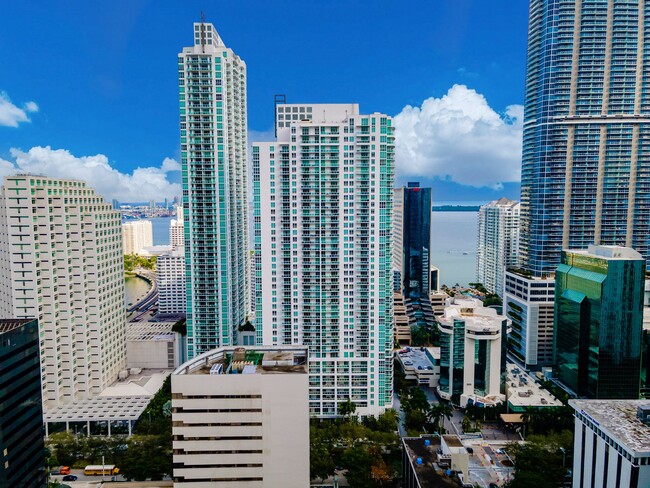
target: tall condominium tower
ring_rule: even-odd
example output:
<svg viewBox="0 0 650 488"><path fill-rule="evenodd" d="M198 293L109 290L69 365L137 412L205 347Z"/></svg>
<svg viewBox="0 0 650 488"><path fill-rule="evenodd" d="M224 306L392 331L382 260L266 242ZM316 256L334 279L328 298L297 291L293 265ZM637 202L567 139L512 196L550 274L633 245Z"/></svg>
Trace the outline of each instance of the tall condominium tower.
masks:
<svg viewBox="0 0 650 488"><path fill-rule="evenodd" d="M478 218L477 272L477 280L484 285L489 292L503 296L504 290L504 275L506 268L517 264L518 250L519 224L520 204L505 197L482 206L479 211Z"/></svg>
<svg viewBox="0 0 650 488"><path fill-rule="evenodd" d="M395 189L395 200L401 203L393 212L394 218L400 222L400 240L393 240L396 247L393 253L398 259L392 266L401 266L396 270L400 273L401 289L405 297L416 301L423 297L428 297L431 290L430 280L431 222L432 201L431 196L431 188L421 188L418 182L409 182L406 187Z"/></svg>
<svg viewBox="0 0 650 488"><path fill-rule="evenodd" d="M247 148L246 90L246 65L232 50L226 47L212 24L194 23L194 46L184 48L178 57L183 194L187 296L188 358L217 347L233 345L236 341L236 329L245 323L248 286Z"/></svg>
<svg viewBox="0 0 650 488"><path fill-rule="evenodd" d="M258 341L266 345L304 344L310 348L310 411L312 415L325 417L338 415L338 404L349 398L355 402L361 415L377 415L392 404L393 293L391 254L391 231L394 167L394 138L391 118L383 114L361 115L357 104L315 105L280 104L276 107L277 141L253 144L254 213L257 301L255 309Z"/></svg>
<svg viewBox="0 0 650 488"><path fill-rule="evenodd" d="M643 325L644 261L639 253L629 248L614 246L598 246L590 245L587 251L562 251L562 261L557 270L555 292L555 346L558 379L579 397L599 399L634 399L639 397L640 386Z"/></svg>
<svg viewBox="0 0 650 488"><path fill-rule="evenodd" d="M18 175L6 177L0 193L0 317L37 318L40 331L40 345L42 396L46 407L61 405L96 396L116 379L126 363L126 320L124 308L124 271L121 230L121 215L82 181L58 179L39 176Z"/></svg>
<svg viewBox="0 0 650 488"><path fill-rule="evenodd" d="M649 257L650 211L650 94L644 87L650 79L650 64L646 54L649 47L650 12L645 2L618 0L531 0L530 7L521 194L521 249L522 265L538 277L553 271L559 263L561 249L585 249L590 243L629 246L640 252L647 261Z"/></svg>

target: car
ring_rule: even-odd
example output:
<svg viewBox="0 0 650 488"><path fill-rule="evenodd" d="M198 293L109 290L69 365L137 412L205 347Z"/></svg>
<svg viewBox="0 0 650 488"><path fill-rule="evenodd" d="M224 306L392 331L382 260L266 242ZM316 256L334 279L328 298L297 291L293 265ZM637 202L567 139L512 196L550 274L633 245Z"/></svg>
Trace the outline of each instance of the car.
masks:
<svg viewBox="0 0 650 488"><path fill-rule="evenodd" d="M497 449L495 450L496 454L501 454L501 455L505 454L505 451L502 449Z"/></svg>
<svg viewBox="0 0 650 488"><path fill-rule="evenodd" d="M75 481L79 478L75 475L67 475L62 478L62 481Z"/></svg>

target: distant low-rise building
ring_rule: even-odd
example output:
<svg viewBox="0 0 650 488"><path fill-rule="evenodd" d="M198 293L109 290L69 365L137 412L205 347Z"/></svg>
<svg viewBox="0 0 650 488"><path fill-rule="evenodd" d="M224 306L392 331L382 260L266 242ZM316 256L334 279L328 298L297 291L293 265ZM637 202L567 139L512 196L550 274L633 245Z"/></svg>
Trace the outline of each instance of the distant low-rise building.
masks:
<svg viewBox="0 0 650 488"><path fill-rule="evenodd" d="M423 385L433 388L438 386L440 375L440 347L427 348L423 347L417 348L408 347L397 352L396 357L400 364L405 375L406 380L414 381L419 385Z"/></svg>
<svg viewBox="0 0 650 488"><path fill-rule="evenodd" d="M569 404L575 411L574 449L573 458L573 486L601 488L613 487L644 488L650 486L650 400L569 400Z"/></svg>
<svg viewBox="0 0 650 488"><path fill-rule="evenodd" d="M531 376L514 364L510 363L507 366L506 389L506 395L509 412L518 413L522 413L531 409L537 409L551 407L559 407L563 405L562 402L555 397L548 391L540 386L537 382L535 378Z"/></svg>
<svg viewBox="0 0 650 488"><path fill-rule="evenodd" d="M309 486L309 437L308 348L300 346L251 347L224 347L201 354L186 362L173 373L171 381L172 399L174 486L180 488L205 483L211 486L229 486L303 488Z"/></svg>
<svg viewBox="0 0 650 488"><path fill-rule="evenodd" d="M394 292L394 309L395 331L395 340L399 346L409 346L411 343L411 335L410 322L403 296L401 293Z"/></svg>

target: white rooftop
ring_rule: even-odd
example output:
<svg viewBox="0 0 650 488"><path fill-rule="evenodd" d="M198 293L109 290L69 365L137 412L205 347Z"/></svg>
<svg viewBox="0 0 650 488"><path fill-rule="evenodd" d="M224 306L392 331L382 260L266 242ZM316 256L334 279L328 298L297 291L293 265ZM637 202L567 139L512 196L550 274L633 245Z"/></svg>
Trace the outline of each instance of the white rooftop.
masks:
<svg viewBox="0 0 650 488"><path fill-rule="evenodd" d="M145 409L151 399L151 395L145 396L115 397L107 396L78 401L71 404L56 407L44 411L44 422L50 422L108 420L137 420Z"/></svg>
<svg viewBox="0 0 650 488"><path fill-rule="evenodd" d="M126 330L126 341L145 341L149 340L154 341L173 341L175 337L175 333L171 331L175 322L128 322Z"/></svg>
<svg viewBox="0 0 650 488"><path fill-rule="evenodd" d="M589 245L587 250L572 250L566 251L575 254L589 255L608 260L641 260L643 259L642 255L633 249L628 247L605 245Z"/></svg>
<svg viewBox="0 0 650 488"><path fill-rule="evenodd" d="M650 457L650 426L646 425L637 418L637 407L642 406L650 407L650 400L579 400L573 399L568 402L577 412L589 417L604 431L619 444L623 446L637 457L641 456Z"/></svg>
<svg viewBox="0 0 650 488"><path fill-rule="evenodd" d="M428 348L410 347L398 351L398 358L405 367L420 370L433 370L434 366L426 352L428 350L429 354L435 359L440 359L440 348Z"/></svg>
<svg viewBox="0 0 650 488"><path fill-rule="evenodd" d="M540 386L534 378L514 364L508 362L507 367L507 394L508 402L514 407L542 407L561 406L562 402L556 398L549 392Z"/></svg>

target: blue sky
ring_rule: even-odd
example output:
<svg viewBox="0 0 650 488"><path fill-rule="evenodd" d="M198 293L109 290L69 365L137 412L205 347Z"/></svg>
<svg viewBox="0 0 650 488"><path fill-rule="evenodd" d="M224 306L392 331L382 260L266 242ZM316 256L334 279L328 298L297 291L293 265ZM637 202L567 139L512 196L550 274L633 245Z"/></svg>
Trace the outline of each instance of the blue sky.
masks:
<svg viewBox="0 0 650 488"><path fill-rule="evenodd" d="M225 43L246 61L248 69L248 110L250 134L258 138L273 127L273 94L286 93L289 102L359 102L362 111L397 114L402 143L398 150L398 180L417 179L434 187L434 200L485 200L504 195L517 198L521 113L517 106L523 103L528 2L470 0L404 1L233 1L116 0L109 2L52 1L4 2L0 26L0 166L42 171L73 172L81 165L93 179L93 167L111 173L101 191L126 198L133 194L113 188L117 185L136 187L147 181L160 193L175 191L179 154L178 105L176 62L177 51L192 42L192 22L197 21L203 9L207 21L214 23ZM407 104L422 110L403 110Z"/></svg>

